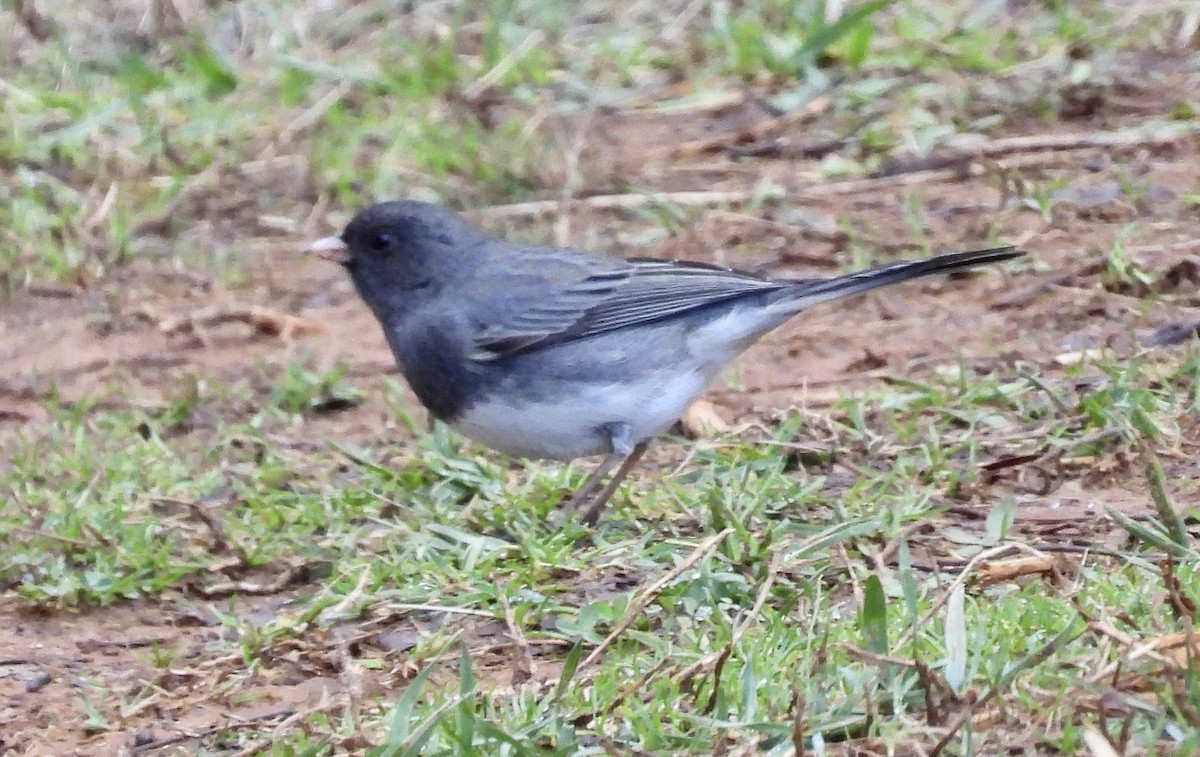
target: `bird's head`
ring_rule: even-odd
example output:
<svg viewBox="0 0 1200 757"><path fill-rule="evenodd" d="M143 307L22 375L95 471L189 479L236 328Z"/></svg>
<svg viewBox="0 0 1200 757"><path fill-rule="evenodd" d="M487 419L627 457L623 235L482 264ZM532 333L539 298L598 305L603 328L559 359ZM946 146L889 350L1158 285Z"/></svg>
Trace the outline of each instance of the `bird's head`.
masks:
<svg viewBox="0 0 1200 757"><path fill-rule="evenodd" d="M412 201L398 201L377 204L358 213L339 235L318 240L307 247L308 252L341 265L348 271L359 293L372 309L382 317L386 313L408 309L427 298L435 296L471 273L478 258L484 254L482 247L491 238L451 210L435 204Z"/></svg>

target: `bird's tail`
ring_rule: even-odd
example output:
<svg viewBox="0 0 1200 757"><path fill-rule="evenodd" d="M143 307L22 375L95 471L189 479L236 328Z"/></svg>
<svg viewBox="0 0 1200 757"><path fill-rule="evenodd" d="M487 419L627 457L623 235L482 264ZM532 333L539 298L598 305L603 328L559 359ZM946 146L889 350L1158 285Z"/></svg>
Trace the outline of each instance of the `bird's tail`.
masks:
<svg viewBox="0 0 1200 757"><path fill-rule="evenodd" d="M884 265L847 275L830 279L796 281L794 285L777 293L776 302L791 311L798 311L819 303L850 296L914 279L1008 260L1023 256L1024 252L1011 246L1005 246L980 250L944 254L918 260L905 261Z"/></svg>

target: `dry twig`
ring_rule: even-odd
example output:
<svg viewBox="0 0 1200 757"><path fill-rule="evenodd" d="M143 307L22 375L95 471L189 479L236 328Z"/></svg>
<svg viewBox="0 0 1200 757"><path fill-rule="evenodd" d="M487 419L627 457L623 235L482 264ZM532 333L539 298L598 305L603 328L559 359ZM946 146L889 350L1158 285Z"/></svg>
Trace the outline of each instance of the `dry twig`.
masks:
<svg viewBox="0 0 1200 757"><path fill-rule="evenodd" d="M690 555L644 590L631 602L625 614L609 634L578 666L577 674L598 660L605 650L629 628L666 586L692 567L711 552L722 541L733 532L734 528L728 528L710 537L696 547Z"/></svg>
<svg viewBox="0 0 1200 757"><path fill-rule="evenodd" d="M672 153L675 157L687 157L736 144L759 141L782 129L805 123L816 116L828 111L832 103L832 99L824 95L815 98L800 108L764 120L747 127L742 127L706 137L685 142L673 148Z"/></svg>
<svg viewBox="0 0 1200 757"><path fill-rule="evenodd" d="M208 306L180 316L170 317L160 320L157 327L164 333L194 333L203 340L203 334L207 329L224 323L237 322L245 323L262 333L279 336L286 341L297 337L321 332L324 328L314 321L256 305L229 304Z"/></svg>
<svg viewBox="0 0 1200 757"><path fill-rule="evenodd" d="M516 686L528 682L533 676L533 660L530 650L530 645L519 625L512 607L504 593L500 591L498 598L504 612L506 624L512 644L512 657L511 661L512 669L510 684Z"/></svg>

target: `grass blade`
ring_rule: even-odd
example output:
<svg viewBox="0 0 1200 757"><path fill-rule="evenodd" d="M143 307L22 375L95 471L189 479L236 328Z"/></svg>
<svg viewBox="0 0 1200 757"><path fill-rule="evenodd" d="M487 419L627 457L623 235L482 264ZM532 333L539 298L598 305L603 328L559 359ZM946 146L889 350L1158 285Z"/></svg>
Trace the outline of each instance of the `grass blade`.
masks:
<svg viewBox="0 0 1200 757"><path fill-rule="evenodd" d="M560 701L572 679L579 665L582 654L582 644L577 642L571 649L565 658L562 671L554 695L554 702Z"/></svg>
<svg viewBox="0 0 1200 757"><path fill-rule="evenodd" d="M1191 539L1183 518L1166 491L1166 478L1157 456L1148 445L1143 445L1142 456L1150 489L1150 493L1155 505L1158 516L1165 529L1166 533L1174 543L1186 549L1191 545Z"/></svg>
<svg viewBox="0 0 1200 757"><path fill-rule="evenodd" d="M1140 541L1173 556L1181 558L1190 556L1193 552L1185 546L1178 543L1166 532L1155 527L1160 525L1155 521L1146 524L1140 523L1114 507L1106 507L1106 512L1118 525Z"/></svg>
<svg viewBox="0 0 1200 757"><path fill-rule="evenodd" d="M886 655L888 651L886 600L880 579L875 575L870 575L864 583L864 599L862 608L860 612L860 628L863 634L865 648L878 655Z"/></svg>
<svg viewBox="0 0 1200 757"><path fill-rule="evenodd" d="M947 605L945 627L944 633L947 659L945 673L946 681L955 693L961 693L966 685L967 649L965 614L965 589L963 583L957 583L952 590Z"/></svg>
<svg viewBox="0 0 1200 757"><path fill-rule="evenodd" d="M389 723L388 736L383 755L394 755L400 749L409 736L417 702L426 681L432 669L432 665L428 665L410 681L396 702Z"/></svg>
<svg viewBox="0 0 1200 757"><path fill-rule="evenodd" d="M808 36L797 54L798 63L802 66L808 66L831 46L863 24L873 15L891 4L895 0L872 0L850 10L845 13L833 23L817 27L812 34Z"/></svg>

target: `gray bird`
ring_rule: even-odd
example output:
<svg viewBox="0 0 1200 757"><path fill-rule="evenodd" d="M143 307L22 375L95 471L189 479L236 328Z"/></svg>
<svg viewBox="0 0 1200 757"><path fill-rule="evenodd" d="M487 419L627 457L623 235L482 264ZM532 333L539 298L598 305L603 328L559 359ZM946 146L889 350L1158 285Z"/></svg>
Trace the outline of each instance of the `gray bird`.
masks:
<svg viewBox="0 0 1200 757"><path fill-rule="evenodd" d="M568 509L588 505L583 522L594 525L606 502L655 437L670 427L722 369L759 338L811 306L920 277L1013 259L1025 253L1006 246L895 263L835 278L799 280L771 279L702 263L618 257L572 249L510 244L482 231L445 207L413 201L380 203L359 213L339 236L316 241L308 251L341 264L380 323L400 369L418 398L431 413L466 437L510 456L562 460L602 454L605 458L568 503Z"/></svg>

